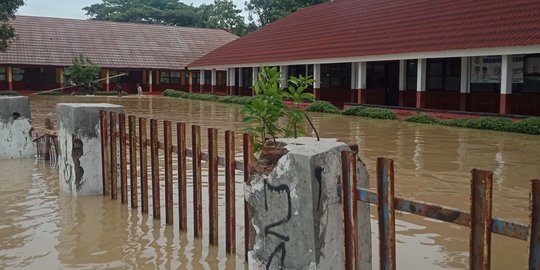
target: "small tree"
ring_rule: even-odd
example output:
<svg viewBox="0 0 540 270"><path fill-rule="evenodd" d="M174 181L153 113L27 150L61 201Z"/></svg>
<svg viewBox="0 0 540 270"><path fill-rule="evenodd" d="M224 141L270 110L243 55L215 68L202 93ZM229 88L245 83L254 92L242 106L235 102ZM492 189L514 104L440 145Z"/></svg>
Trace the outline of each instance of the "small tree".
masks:
<svg viewBox="0 0 540 270"><path fill-rule="evenodd" d="M97 87L100 74L100 66L92 62L90 58L81 53L78 57L73 58L71 66L66 69L65 76L66 83L70 82L70 81L79 86L89 86Z"/></svg>
<svg viewBox="0 0 540 270"><path fill-rule="evenodd" d="M304 91L315 82L311 77L298 76L289 78L290 87L285 90L280 86L281 74L276 68L264 67L258 75L258 80L252 87L256 94L251 103L247 104L242 107L241 113L245 116L242 121L249 124L256 124L255 127L244 129L254 137L254 147L256 151L260 150L267 139L271 138L275 144L275 139L280 136L290 137L294 135L296 137L303 132L302 124L304 116L309 121L306 114L298 108L298 103L307 100L313 100L313 95ZM283 102L285 98L291 99L295 104L295 108L289 109ZM280 126L279 122L281 118L286 118L287 123L285 127Z"/></svg>
<svg viewBox="0 0 540 270"><path fill-rule="evenodd" d="M9 24L10 20L15 18L15 14L18 8L24 4L24 0L2 0L0 3L0 52L3 52L7 50L11 42L16 36L14 28Z"/></svg>

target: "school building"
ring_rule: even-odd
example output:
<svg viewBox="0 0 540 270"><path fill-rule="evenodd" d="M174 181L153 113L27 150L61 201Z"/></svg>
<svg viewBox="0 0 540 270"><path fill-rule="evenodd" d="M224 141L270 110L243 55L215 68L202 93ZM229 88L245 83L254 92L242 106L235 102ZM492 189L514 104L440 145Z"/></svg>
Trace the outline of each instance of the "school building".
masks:
<svg viewBox="0 0 540 270"><path fill-rule="evenodd" d="M354 104L369 104L418 108L528 115L540 115L540 1L529 0L496 1L488 0L336 0L300 10L261 29L218 48L188 65L190 70L200 70L203 87L206 91L216 88L218 71L227 70L226 82L228 95L251 95L251 86L261 66L277 66L287 76L301 74L312 75L317 81L313 90L317 100L327 100L339 106Z"/></svg>
<svg viewBox="0 0 540 270"><path fill-rule="evenodd" d="M81 20L25 16L18 16L11 23L15 29L17 37L6 52L0 53L0 90L8 90L24 92L33 92L59 88L64 86L64 69L72 64L72 59L82 53L87 56L95 63L101 66L101 78L113 77L119 74L127 74L127 76L102 80L101 90L116 90L118 83L125 92L136 93L136 84L141 83L145 92L157 92L170 88L187 90L190 84L198 85L200 71L189 73L185 66L211 51L237 38L236 36L222 30L129 23L124 23L90 20ZM225 87L226 71L218 72L216 80Z"/></svg>

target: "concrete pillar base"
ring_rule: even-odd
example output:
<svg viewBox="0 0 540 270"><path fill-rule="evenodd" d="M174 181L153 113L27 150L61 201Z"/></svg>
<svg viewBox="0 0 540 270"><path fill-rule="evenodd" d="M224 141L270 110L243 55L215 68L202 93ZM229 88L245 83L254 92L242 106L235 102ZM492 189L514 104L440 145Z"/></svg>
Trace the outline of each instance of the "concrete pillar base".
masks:
<svg viewBox="0 0 540 270"><path fill-rule="evenodd" d="M400 107L405 107L405 91L401 90L403 91L399 91L399 103L398 103Z"/></svg>
<svg viewBox="0 0 540 270"><path fill-rule="evenodd" d="M100 129L100 111L114 111L118 113L123 113L123 106L103 103L61 103L57 105L57 121L58 131L59 153L58 163L59 165L59 178L61 190L70 193L75 196L88 195L99 195L103 193L102 172L102 163Z"/></svg>
<svg viewBox="0 0 540 270"><path fill-rule="evenodd" d="M315 100L320 100L320 91L322 91L318 88L314 88L313 91L314 97L315 95Z"/></svg>
<svg viewBox="0 0 540 270"><path fill-rule="evenodd" d="M366 104L366 94L365 89L358 89L357 92L358 93L357 96L357 103L360 104Z"/></svg>
<svg viewBox="0 0 540 270"><path fill-rule="evenodd" d="M426 108L426 104L425 91L417 91L416 94L416 108L420 109L422 108Z"/></svg>
<svg viewBox="0 0 540 270"><path fill-rule="evenodd" d="M249 269L345 269L344 246L343 211L338 192L341 172L341 151L350 149L347 145L334 139L322 139L318 141L314 138L299 138L297 139L279 139L278 143L284 148L268 148L253 169L251 180L245 187L246 197L251 218L249 230L250 234L250 245L248 255Z"/></svg>
<svg viewBox="0 0 540 270"><path fill-rule="evenodd" d="M511 107L510 103L511 95L509 94L500 94L500 98L499 111L500 114L510 114L511 112Z"/></svg>
<svg viewBox="0 0 540 270"><path fill-rule="evenodd" d="M31 114L29 101L29 97L12 97L0 96L0 159L16 159L33 158L35 153L32 137L30 133L32 127L31 122Z"/></svg>
<svg viewBox="0 0 540 270"><path fill-rule="evenodd" d="M467 111L468 97L468 93L460 93L460 111Z"/></svg>

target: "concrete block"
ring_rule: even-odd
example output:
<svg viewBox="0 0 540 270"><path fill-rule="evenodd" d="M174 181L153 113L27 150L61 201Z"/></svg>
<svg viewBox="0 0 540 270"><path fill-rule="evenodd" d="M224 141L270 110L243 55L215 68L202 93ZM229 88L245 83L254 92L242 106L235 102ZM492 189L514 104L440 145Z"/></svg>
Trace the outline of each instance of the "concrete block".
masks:
<svg viewBox="0 0 540 270"><path fill-rule="evenodd" d="M31 122L31 114L29 101L29 97L10 97L0 96L0 159L16 159L33 158L35 154L32 138L30 131L32 127Z"/></svg>
<svg viewBox="0 0 540 270"><path fill-rule="evenodd" d="M245 192L251 215L250 226L250 244L248 258L249 269L344 269L344 245L343 212L340 199L340 185L341 167L340 152L349 148L346 144L333 139L322 139L318 141L314 138L299 138L297 139L278 139L279 143L285 144L287 152L277 160L277 164L268 166L266 158L262 156L253 170L250 183L246 183Z"/></svg>
<svg viewBox="0 0 540 270"><path fill-rule="evenodd" d="M58 130L59 152L58 165L59 163L59 178L61 190L68 192L75 196L88 195L95 195L102 194L103 190L102 177L102 161L101 148L100 111L114 111L118 113L123 113L123 106L104 103L61 103L57 105L57 124Z"/></svg>

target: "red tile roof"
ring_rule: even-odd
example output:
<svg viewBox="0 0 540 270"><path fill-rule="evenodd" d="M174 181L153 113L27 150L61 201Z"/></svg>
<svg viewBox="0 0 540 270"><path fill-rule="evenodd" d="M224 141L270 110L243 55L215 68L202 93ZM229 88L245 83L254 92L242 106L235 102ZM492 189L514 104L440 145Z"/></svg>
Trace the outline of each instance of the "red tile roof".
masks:
<svg viewBox="0 0 540 270"><path fill-rule="evenodd" d="M96 63L103 67L116 68L182 69L189 63L211 51L237 38L236 36L221 30L129 23L110 22L104 21L66 19L28 16L18 16L12 23L16 31L18 38L5 53L0 53L0 64L37 65L70 66L73 56L83 53L88 56Z"/></svg>
<svg viewBox="0 0 540 270"><path fill-rule="evenodd" d="M540 45L540 1L535 0L351 0L335 0L335 1L306 8L273 23L259 30L215 50L189 65L195 67L265 63L313 59L354 57L436 51L533 45Z"/></svg>

